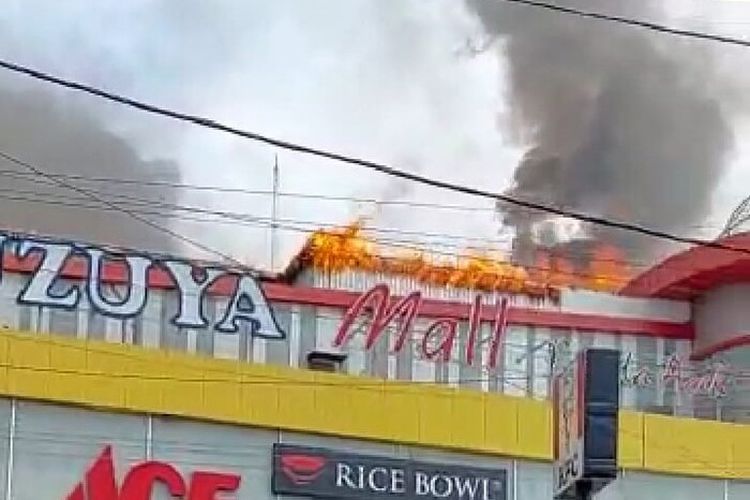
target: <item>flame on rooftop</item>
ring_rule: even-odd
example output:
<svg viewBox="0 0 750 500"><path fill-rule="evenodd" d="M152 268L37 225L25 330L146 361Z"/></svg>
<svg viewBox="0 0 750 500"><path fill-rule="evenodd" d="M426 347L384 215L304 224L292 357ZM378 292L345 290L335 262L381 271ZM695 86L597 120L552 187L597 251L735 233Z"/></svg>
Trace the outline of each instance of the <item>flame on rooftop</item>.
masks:
<svg viewBox="0 0 750 500"><path fill-rule="evenodd" d="M310 236L296 260L298 267L312 266L317 271L333 273L354 270L408 277L422 283L437 286L449 286L488 292L502 292L522 294L540 298L557 298L562 288L583 288L614 293L629 281L630 273L623 252L611 245L597 244L581 270L580 259L571 260L550 250L538 250L535 265L525 267L513 264L501 257L492 255L488 252L467 251L460 255L446 256L425 251L407 251L380 244L366 234L363 222L359 220L341 228L318 230Z"/></svg>

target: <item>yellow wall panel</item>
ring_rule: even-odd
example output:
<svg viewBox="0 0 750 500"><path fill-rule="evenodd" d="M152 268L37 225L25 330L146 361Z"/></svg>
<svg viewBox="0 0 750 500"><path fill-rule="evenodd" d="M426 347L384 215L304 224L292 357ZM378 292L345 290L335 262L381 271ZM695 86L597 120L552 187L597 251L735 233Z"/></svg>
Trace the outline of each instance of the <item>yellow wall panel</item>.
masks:
<svg viewBox="0 0 750 500"><path fill-rule="evenodd" d="M485 430L485 449L506 455L513 455L518 447L518 407L519 399L490 394L484 394Z"/></svg>
<svg viewBox="0 0 750 500"><path fill-rule="evenodd" d="M644 466L648 470L690 475L724 477L730 475L730 448L733 432L732 425L716 422L687 419L677 419L659 415L644 415Z"/></svg>
<svg viewBox="0 0 750 500"><path fill-rule="evenodd" d="M432 390L420 391L418 395L419 409L418 417L419 421L419 438L420 442L432 444L441 443L447 444L452 442L451 437L451 426L457 424L451 420L452 401L451 400L453 396L452 391L440 388L440 390Z"/></svg>
<svg viewBox="0 0 750 500"><path fill-rule="evenodd" d="M538 459L550 459L552 455L552 418L550 406L544 402L526 398L521 398L518 403L518 446L522 453L526 456Z"/></svg>
<svg viewBox="0 0 750 500"><path fill-rule="evenodd" d="M481 449L485 444L485 414L483 406L484 402L483 393L476 391L470 391L466 390L455 393L452 402L452 417L448 424L450 428L452 436L452 444L457 447L472 449Z"/></svg>
<svg viewBox="0 0 750 500"><path fill-rule="evenodd" d="M420 421L418 395L421 389L415 384L394 383L392 388L383 392L384 398L383 411L384 417L382 423L383 429L382 433L390 439L403 442L418 442L420 430Z"/></svg>
<svg viewBox="0 0 750 500"><path fill-rule="evenodd" d="M733 425L731 432L731 441L729 444L729 462L728 472L731 478L746 478L750 473L750 440L750 426L744 425Z"/></svg>
<svg viewBox="0 0 750 500"><path fill-rule="evenodd" d="M621 411L619 417L618 463L620 467L631 469L640 469L644 467L643 445L644 439L644 422L642 413L627 411Z"/></svg>
<svg viewBox="0 0 750 500"><path fill-rule="evenodd" d="M224 383L208 378L202 385L204 413L208 410L218 419L225 421L234 421L246 418L243 414L241 396L242 396L241 385L237 379L231 383Z"/></svg>
<svg viewBox="0 0 750 500"><path fill-rule="evenodd" d="M164 382L151 379L144 379L132 378L127 383L125 391L125 398L126 404L125 408L134 411L147 411L148 408L152 408L154 413L164 413L165 411L162 401L162 395Z"/></svg>
<svg viewBox="0 0 750 500"><path fill-rule="evenodd" d="M315 410L319 417L324 429L329 432L335 429L340 429L344 432L349 433L355 432L354 422L351 414L352 404L351 392L347 386L345 378L335 378L328 380L324 377L318 377L319 385L313 387L314 394Z"/></svg>
<svg viewBox="0 0 750 500"><path fill-rule="evenodd" d="M256 426L382 440L547 461L551 458L551 411L548 404L534 400L413 383L396 382L307 371L275 366L230 362L128 346L12 332L0 333L0 391L3 395L127 411L165 414ZM684 419L622 411L620 417L619 462L623 467L676 474L750 479L750 426Z"/></svg>
<svg viewBox="0 0 750 500"><path fill-rule="evenodd" d="M374 439L387 439L386 427L382 424L385 419L384 410L384 404L383 383L369 383L365 381L360 385L351 383L345 392L348 396L349 417L344 425L345 433L354 436L367 436Z"/></svg>
<svg viewBox="0 0 750 500"><path fill-rule="evenodd" d="M87 355L87 351L84 346L60 344L51 344L49 350L49 359L50 365L63 370L77 370L82 366L86 366Z"/></svg>
<svg viewBox="0 0 750 500"><path fill-rule="evenodd" d="M278 421L279 407L279 389L278 385L267 383L257 383L258 379L246 373L242 373L240 392L242 414L246 417L238 422L257 422L261 426L271 426Z"/></svg>
<svg viewBox="0 0 750 500"><path fill-rule="evenodd" d="M127 380L106 376L97 375L88 377L82 391L84 402L95 406L112 407L127 407L127 401L126 397L128 384Z"/></svg>
<svg viewBox="0 0 750 500"><path fill-rule="evenodd" d="M275 382L279 387L278 415L277 419L278 425L297 430L304 429L309 425L319 425L321 418L315 411L315 373L310 371L300 371L300 377L279 379ZM259 382L266 384L274 380L265 379Z"/></svg>
<svg viewBox="0 0 750 500"><path fill-rule="evenodd" d="M8 356L7 362L14 367L21 367L48 368L50 364L49 350L54 343L45 341L49 337L43 337L31 335L18 335L9 340L8 347L5 354Z"/></svg>

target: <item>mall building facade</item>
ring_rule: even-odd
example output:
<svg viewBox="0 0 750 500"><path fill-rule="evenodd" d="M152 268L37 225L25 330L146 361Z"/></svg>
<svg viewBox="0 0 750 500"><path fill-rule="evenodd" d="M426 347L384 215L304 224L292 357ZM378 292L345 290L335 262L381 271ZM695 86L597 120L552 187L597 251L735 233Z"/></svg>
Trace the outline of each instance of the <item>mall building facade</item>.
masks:
<svg viewBox="0 0 750 500"><path fill-rule="evenodd" d="M750 318L744 308L745 255L707 255L703 249L676 255L630 282L620 294L495 281L493 285L459 286L401 270L359 265L322 267L303 253L284 275L276 276L147 254L121 253L86 244L8 234L3 236L0 302L0 499L66 498L70 500L251 498L439 498L477 500L545 500L552 497L550 380L554 373L584 347L609 347L621 351L620 478L601 495L606 498L750 499L750 431L747 414L743 346L750 337ZM750 245L750 239L739 235L730 243Z"/></svg>

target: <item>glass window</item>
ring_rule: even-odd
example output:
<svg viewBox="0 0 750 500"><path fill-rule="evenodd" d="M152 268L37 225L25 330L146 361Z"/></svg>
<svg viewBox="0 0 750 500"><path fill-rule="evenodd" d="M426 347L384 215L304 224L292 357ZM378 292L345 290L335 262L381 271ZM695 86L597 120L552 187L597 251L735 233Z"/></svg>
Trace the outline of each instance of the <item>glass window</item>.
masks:
<svg viewBox="0 0 750 500"><path fill-rule="evenodd" d="M402 348L396 355L396 378L400 380L411 380L413 376L414 345L413 342L407 341Z"/></svg>
<svg viewBox="0 0 750 500"><path fill-rule="evenodd" d="M666 498L684 500L724 500L724 482L720 480L703 479L675 476L657 475L642 473L634 473L626 472L614 483L608 487L606 500L662 500Z"/></svg>
<svg viewBox="0 0 750 500"><path fill-rule="evenodd" d="M639 336L636 341L636 349L635 366L637 370L650 374L649 380L639 384L636 389L636 408L643 410L654 409L658 406L657 391L657 379L662 376L662 372L657 354L657 346L654 338L643 336Z"/></svg>
<svg viewBox="0 0 750 500"><path fill-rule="evenodd" d="M553 341L552 335L549 329L538 327L535 332L534 343L531 354L533 360L532 369L532 381L533 397L540 399L546 399L549 393L551 372Z"/></svg>
<svg viewBox="0 0 750 500"><path fill-rule="evenodd" d="M732 481L728 481L728 495L725 500L745 500L750 499L750 482Z"/></svg>
<svg viewBox="0 0 750 500"><path fill-rule="evenodd" d="M337 309L317 307L317 323L315 343L316 350L327 351L332 349L339 328L341 324L341 311ZM383 337L385 337L387 332L384 332ZM366 323L369 325L369 321Z"/></svg>
<svg viewBox="0 0 750 500"><path fill-rule="evenodd" d="M273 306L274 316L280 328L286 335L285 340L269 340L266 344L266 363L275 364L285 366L289 366L290 362L290 338L292 327L292 321L293 317L291 308L292 306L285 304L277 304Z"/></svg>
<svg viewBox="0 0 750 500"><path fill-rule="evenodd" d="M528 393L529 372L528 374L529 356L529 328L522 326L508 326L506 333L506 338L504 346L504 357L503 392L513 395L524 396Z"/></svg>
<svg viewBox="0 0 750 500"><path fill-rule="evenodd" d="M270 489L270 475L272 455L272 446L278 436L276 432L263 430L193 422L169 418L153 418L153 459L164 461L174 466L186 477L196 470L205 470L239 474L241 478L240 488L233 498L259 500L270 500L274 498Z"/></svg>
<svg viewBox="0 0 750 500"><path fill-rule="evenodd" d="M313 306L300 306L300 340L299 361L298 366L303 367L307 367L307 355L316 348L317 317L317 308Z"/></svg>
<svg viewBox="0 0 750 500"><path fill-rule="evenodd" d="M209 328L200 329L196 329L196 353L210 357L214 356L214 337L220 332L215 332L211 326L215 324L216 314L216 300L213 296L208 296L204 299L203 308L203 314L209 325Z"/></svg>
<svg viewBox="0 0 750 500"><path fill-rule="evenodd" d="M411 344L414 355L413 362L413 380L424 382L428 382L435 381L437 376L436 363L432 360L426 359L421 347L422 339L430 323L429 321L419 319L415 321L412 330L412 335L406 339Z"/></svg>
<svg viewBox="0 0 750 500"><path fill-rule="evenodd" d="M487 325L480 325L476 333L476 338L473 353L473 363L470 365L468 361L469 323L465 321L460 321L457 339L455 346L457 353L457 360L459 371L459 385L478 389L482 389L482 346L481 342L484 331L482 327Z"/></svg>
<svg viewBox="0 0 750 500"><path fill-rule="evenodd" d="M390 333L387 329L383 335L365 354L366 366L366 373L371 376L386 378L388 377L388 373L389 341Z"/></svg>
<svg viewBox="0 0 750 500"><path fill-rule="evenodd" d="M86 471L107 445L113 445L115 469L122 472L130 464L145 459L145 421L144 417L108 414L79 409L25 402L18 402L12 478L14 500L38 500L44 498L64 498L84 476Z"/></svg>
<svg viewBox="0 0 750 500"><path fill-rule="evenodd" d="M19 329L23 331L32 331L32 316L38 308L31 306L19 306Z"/></svg>
<svg viewBox="0 0 750 500"><path fill-rule="evenodd" d="M94 308L90 308L87 313L87 334L88 338L98 340L103 340L106 338L107 326L107 318L99 313Z"/></svg>
<svg viewBox="0 0 750 500"><path fill-rule="evenodd" d="M161 323L162 326L160 340L160 348L168 350L172 350L187 351L187 332L173 324L171 320L178 313L178 298L175 292L163 293L162 300Z"/></svg>
<svg viewBox="0 0 750 500"><path fill-rule="evenodd" d="M545 500L553 498L552 485L552 469L551 465L545 464L539 464L531 462L518 461L516 482L518 495L517 500Z"/></svg>
<svg viewBox="0 0 750 500"><path fill-rule="evenodd" d="M49 315L49 332L53 334L76 337L78 330L78 310L70 310L59 308L47 308Z"/></svg>

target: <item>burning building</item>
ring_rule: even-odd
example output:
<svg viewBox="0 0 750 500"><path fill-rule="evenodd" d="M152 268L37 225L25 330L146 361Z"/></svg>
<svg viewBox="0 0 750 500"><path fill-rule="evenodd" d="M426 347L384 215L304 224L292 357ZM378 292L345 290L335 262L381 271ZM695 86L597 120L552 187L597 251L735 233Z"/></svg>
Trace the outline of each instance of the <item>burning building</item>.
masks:
<svg viewBox="0 0 750 500"><path fill-rule="evenodd" d="M3 233L0 290L0 416L9 430L0 458L12 464L0 486L17 498L66 497L72 500L127 497L138 483L157 499L165 487L176 497L205 498L219 491L252 498L318 497L362 498L375 493L385 484L380 469L395 471L397 489L416 487L397 478L414 470L440 470L462 484L486 485L486 499L526 500L552 496L549 385L553 374L585 346L613 347L621 352L620 467L626 470L625 488L658 483L668 491L697 491L701 500L731 490L730 499L747 497L747 472L742 437L747 419L744 390L748 322L742 303L749 274L746 255L699 248L677 255L631 279L619 254L604 246L591 250L602 258L575 263L553 253L541 254L535 266L523 267L482 253L451 260L428 255L388 251L369 239L361 224L338 229L315 232L281 276L19 234ZM419 498L444 498L449 484L438 475L428 478L436 487ZM750 249L750 236L731 236L726 244ZM330 480L336 470L347 472L339 481ZM45 482L31 480L42 470Z"/></svg>

